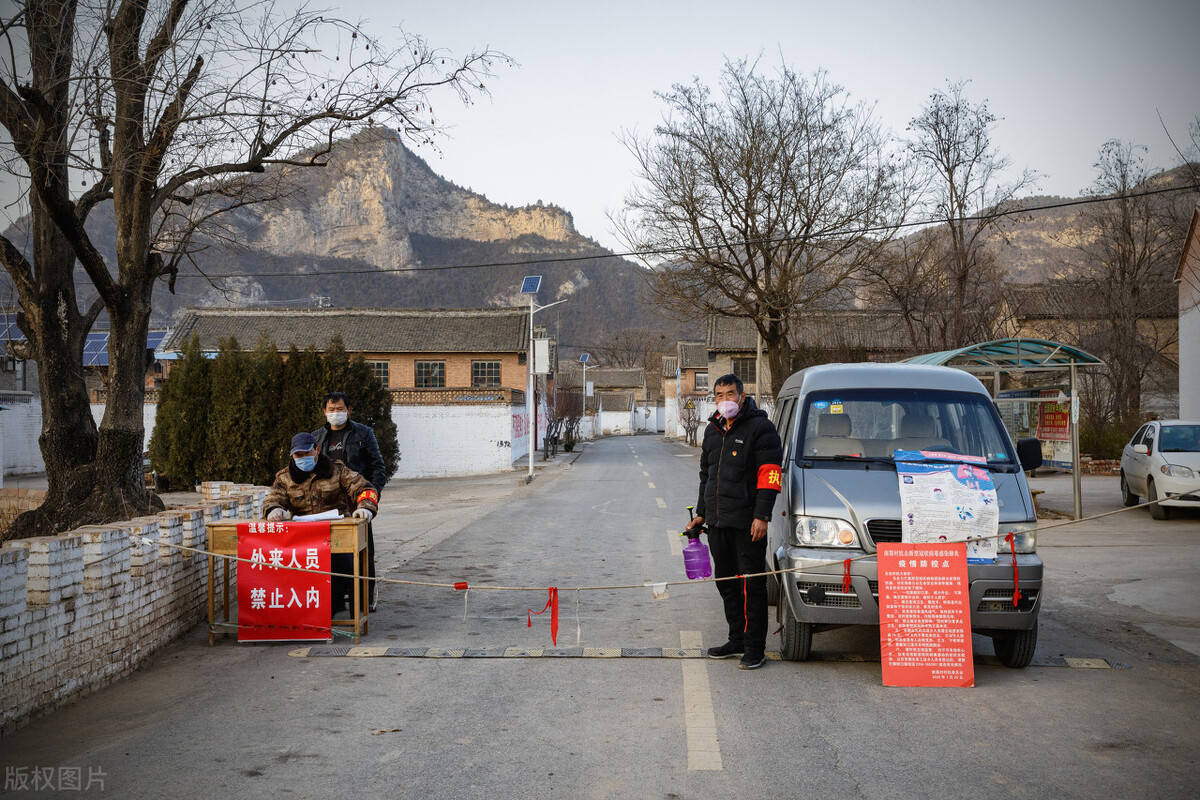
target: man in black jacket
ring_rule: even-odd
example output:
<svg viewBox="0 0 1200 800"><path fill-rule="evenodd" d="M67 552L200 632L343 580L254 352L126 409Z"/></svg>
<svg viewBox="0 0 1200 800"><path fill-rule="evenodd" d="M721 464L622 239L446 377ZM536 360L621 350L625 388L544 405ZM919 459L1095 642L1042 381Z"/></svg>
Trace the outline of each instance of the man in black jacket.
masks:
<svg viewBox="0 0 1200 800"><path fill-rule="evenodd" d="M369 426L350 420L350 405L347 395L341 392L332 392L325 395L321 404L328 423L313 431L318 451L333 461L340 461L352 470L364 476L378 492L382 492L388 478L377 440L373 431ZM369 606L373 612L376 607L375 559L373 537L373 526L368 525L368 576L373 579L368 582ZM335 610L344 603L343 598L333 597L333 605Z"/></svg>
<svg viewBox="0 0 1200 800"><path fill-rule="evenodd" d="M767 524L781 486L782 443L769 417L744 393L742 381L731 373L718 378L713 389L718 411L709 419L702 443L699 496L691 528L706 523L716 579L765 571ZM765 643L767 628L767 595L765 576L717 581L730 633L726 644L708 649L708 657L719 659L741 654L740 669L757 669L765 663Z"/></svg>

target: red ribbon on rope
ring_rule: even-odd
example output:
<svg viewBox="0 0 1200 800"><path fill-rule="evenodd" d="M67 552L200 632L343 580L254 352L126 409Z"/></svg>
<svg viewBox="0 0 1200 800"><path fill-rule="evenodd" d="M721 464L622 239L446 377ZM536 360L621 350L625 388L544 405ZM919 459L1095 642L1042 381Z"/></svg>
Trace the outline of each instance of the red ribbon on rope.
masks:
<svg viewBox="0 0 1200 800"><path fill-rule="evenodd" d="M550 608L551 614L551 626L552 642L555 646L557 642L558 622L559 616L558 593L557 587L549 587L548 592L548 599L546 604L542 610L535 612L530 609L527 610L527 627L532 627L531 615L540 615Z"/></svg>
<svg viewBox="0 0 1200 800"><path fill-rule="evenodd" d="M1010 547L1012 557L1014 576L1013 606L1017 607L1022 596L1019 588L1019 573L1015 543L1015 537L1014 533L1010 531L1005 538Z"/></svg>
<svg viewBox="0 0 1200 800"><path fill-rule="evenodd" d="M744 633L748 632L748 601L747 580L745 576L738 576L741 577L743 593L743 597Z"/></svg>
<svg viewBox="0 0 1200 800"><path fill-rule="evenodd" d="M852 559L848 558L843 561L842 592L848 593L852 590L851 567Z"/></svg>
<svg viewBox="0 0 1200 800"><path fill-rule="evenodd" d="M461 591L468 590L469 586L468 582L461 581L455 583L453 587L455 591Z"/></svg>

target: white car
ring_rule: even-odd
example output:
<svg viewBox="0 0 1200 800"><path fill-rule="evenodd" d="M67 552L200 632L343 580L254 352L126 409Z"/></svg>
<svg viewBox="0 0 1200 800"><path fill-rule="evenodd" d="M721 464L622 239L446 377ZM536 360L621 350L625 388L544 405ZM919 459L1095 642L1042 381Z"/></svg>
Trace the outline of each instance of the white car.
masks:
<svg viewBox="0 0 1200 800"><path fill-rule="evenodd" d="M1137 505L1139 496L1148 501L1160 501L1148 507L1154 519L1167 519L1170 513L1170 507L1200 508L1200 421L1168 420L1157 420L1146 423L1133 436L1124 449L1121 459L1121 487L1123 503L1127 506Z"/></svg>

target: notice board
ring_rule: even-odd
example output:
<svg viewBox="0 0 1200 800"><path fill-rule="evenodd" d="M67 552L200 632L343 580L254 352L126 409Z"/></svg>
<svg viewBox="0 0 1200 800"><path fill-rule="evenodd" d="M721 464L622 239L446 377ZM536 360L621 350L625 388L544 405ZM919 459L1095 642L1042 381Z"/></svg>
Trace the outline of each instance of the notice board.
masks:
<svg viewBox="0 0 1200 800"><path fill-rule="evenodd" d="M238 524L237 533L239 562L237 582L239 642L313 640L328 641L332 638L331 621L331 534L329 521L311 522L246 522Z"/></svg>
<svg viewBox="0 0 1200 800"><path fill-rule="evenodd" d="M923 544L911 543L879 543L877 552L883 685L889 686L969 687L974 685L966 543Z"/></svg>

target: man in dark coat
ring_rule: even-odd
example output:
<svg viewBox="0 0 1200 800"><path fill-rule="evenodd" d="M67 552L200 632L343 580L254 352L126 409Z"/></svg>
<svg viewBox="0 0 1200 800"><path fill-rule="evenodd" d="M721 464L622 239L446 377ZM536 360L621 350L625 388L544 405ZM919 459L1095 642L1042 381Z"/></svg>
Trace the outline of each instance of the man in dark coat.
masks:
<svg viewBox="0 0 1200 800"><path fill-rule="evenodd" d="M378 508L378 492L364 477L341 462L332 460L321 454L311 433L301 432L292 438L289 465L277 473L270 491L264 500L263 512L268 520L283 520L298 515L309 515L331 510L371 521ZM346 608L346 598L352 590L353 578L333 577L332 582L332 613L337 614ZM353 572L353 555L340 553L331 557L332 571L345 574Z"/></svg>
<svg viewBox="0 0 1200 800"><path fill-rule="evenodd" d="M326 424L312 432L319 452L334 461L340 461L354 471L364 476L377 491L381 492L388 478L382 456L373 430L369 426L350 420L350 401L343 392L331 392L322 399L321 406L327 420ZM372 611L376 609L375 554L373 536L373 526L368 526L368 552L369 606Z"/></svg>
<svg viewBox="0 0 1200 800"><path fill-rule="evenodd" d="M781 487L782 443L769 417L744 393L742 381L731 373L718 378L713 389L718 411L709 419L702 443L699 496L691 528L706 523L716 578L763 572L766 568L767 525ZM726 658L741 654L740 669L757 669L765 663L765 642L767 630L767 596L765 576L717 581L729 629L728 642L707 651L710 658Z"/></svg>

